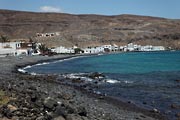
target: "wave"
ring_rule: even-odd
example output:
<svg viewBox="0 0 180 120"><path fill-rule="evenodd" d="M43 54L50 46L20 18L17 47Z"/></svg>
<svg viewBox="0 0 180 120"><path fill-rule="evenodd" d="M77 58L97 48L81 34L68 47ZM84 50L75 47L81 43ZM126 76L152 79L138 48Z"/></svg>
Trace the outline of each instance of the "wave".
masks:
<svg viewBox="0 0 180 120"><path fill-rule="evenodd" d="M111 79L105 79L105 82L113 84L118 83L120 83L120 81Z"/></svg>
<svg viewBox="0 0 180 120"><path fill-rule="evenodd" d="M23 69L19 68L18 71L19 72L23 73L27 73L27 71Z"/></svg>
<svg viewBox="0 0 180 120"><path fill-rule="evenodd" d="M34 66L38 66L50 64L50 62L42 62L44 63L40 63L33 65L32 64L32 68Z"/></svg>

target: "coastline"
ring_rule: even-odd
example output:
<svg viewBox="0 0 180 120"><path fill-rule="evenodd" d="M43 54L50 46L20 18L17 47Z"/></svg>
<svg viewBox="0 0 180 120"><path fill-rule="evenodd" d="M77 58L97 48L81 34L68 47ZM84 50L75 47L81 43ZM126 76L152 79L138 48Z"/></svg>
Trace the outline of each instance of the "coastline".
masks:
<svg viewBox="0 0 180 120"><path fill-rule="evenodd" d="M49 75L33 76L19 73L16 69L24 67L28 65L32 65L45 62L49 62L76 57L76 55L71 56L61 55L58 56L48 57L43 56L29 57L25 57L21 59L13 57L11 58L2 58L0 64L1 69L0 73L1 77L0 82L2 82L1 87L9 96L16 97L14 96L20 97L24 97L30 100L29 104L32 106L38 102L40 102L40 107L35 107L39 113L39 112L43 114L39 116L35 115L36 119L40 117L44 119L53 119L58 117L62 117L62 119L68 119L69 117L88 120L89 119L109 119L116 120L121 119L128 120L139 119L146 120L151 120L157 119L162 120L167 119L155 110L151 111L140 108L130 103L126 103L106 96L102 96L85 91L83 88L72 86L62 84L55 80L57 76ZM13 116L11 112L11 117L2 112L9 109L6 104L2 107L7 106L3 109L0 109L1 116L13 119L13 117L18 117L17 113ZM18 105L18 101L13 101L16 103L10 102L18 109L14 111L20 111L21 105ZM47 105L43 102L50 101L51 105ZM36 98L35 102L31 100ZM15 95L12 95L12 90ZM23 103L23 100L19 101ZM31 91L31 94L28 92ZM27 117L22 116L25 118ZM26 113L29 114L29 112ZM31 117L28 118L31 119Z"/></svg>

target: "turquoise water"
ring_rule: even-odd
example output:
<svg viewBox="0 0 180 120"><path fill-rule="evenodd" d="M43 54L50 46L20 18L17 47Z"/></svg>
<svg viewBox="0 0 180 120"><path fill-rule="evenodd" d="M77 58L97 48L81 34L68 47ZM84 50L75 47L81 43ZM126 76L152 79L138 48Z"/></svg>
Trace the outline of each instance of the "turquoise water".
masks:
<svg viewBox="0 0 180 120"><path fill-rule="evenodd" d="M46 65L42 66L33 67L33 71L34 70L39 73L50 73L69 73L88 72L92 72L113 73L145 73L159 71L180 71L180 52L150 52L148 53L128 53L114 54L106 55L91 57L84 57L80 59L75 59L67 61L56 63Z"/></svg>
<svg viewBox="0 0 180 120"><path fill-rule="evenodd" d="M126 100L130 100L139 105L150 109L154 108L158 109L169 116L169 118L174 119L174 114L180 111L177 109L171 109L171 104L175 104L180 105L180 83L176 82L176 80L180 80L180 51L169 51L165 52L146 52L128 53L112 54L104 55L89 57L83 57L76 59L67 60L62 62L58 62L40 66L35 66L26 70L30 72L43 73L76 73L95 72L99 72L105 74L107 78L115 80L120 82L112 84L108 83L102 84L95 90L105 94L119 98L122 98Z"/></svg>

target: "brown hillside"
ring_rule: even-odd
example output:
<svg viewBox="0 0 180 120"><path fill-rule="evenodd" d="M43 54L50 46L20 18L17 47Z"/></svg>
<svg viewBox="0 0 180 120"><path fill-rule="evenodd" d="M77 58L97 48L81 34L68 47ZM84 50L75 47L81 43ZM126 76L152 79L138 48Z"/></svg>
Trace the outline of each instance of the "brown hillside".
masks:
<svg viewBox="0 0 180 120"><path fill-rule="evenodd" d="M84 46L89 46L93 45L95 46L103 44L115 44L122 45L126 44L130 42L141 44L163 45L169 47L177 48L180 49L180 20L176 20L160 18L144 16L128 15L111 16L91 15L76 15L57 13L42 13L24 12L4 10L0 10L0 35L7 35L9 38L14 39L26 38L33 37L34 40L45 43L49 46L53 47L61 45L67 46L71 46L77 44L81 47ZM55 32L59 32L59 36L49 37L35 37L37 33L52 33Z"/></svg>

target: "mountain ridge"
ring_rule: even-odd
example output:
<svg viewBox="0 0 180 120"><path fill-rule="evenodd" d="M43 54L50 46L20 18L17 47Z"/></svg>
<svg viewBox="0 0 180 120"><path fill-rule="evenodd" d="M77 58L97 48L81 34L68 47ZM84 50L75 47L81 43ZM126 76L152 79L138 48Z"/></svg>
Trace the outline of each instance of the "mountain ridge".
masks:
<svg viewBox="0 0 180 120"><path fill-rule="evenodd" d="M176 49L180 49L180 20L174 19L169 19L157 17L147 16L131 15L127 14L119 15L115 15L109 16L92 14L88 15L84 14L76 15L64 13L50 13L34 12L30 12L6 10L0 10L0 35L7 35L11 39L27 39L30 37L36 41L45 43L47 46L54 47L62 45L67 46L77 45L81 47L94 46L106 44L110 44L125 45L131 42L138 44L144 45L148 44L155 45L162 45L167 47L171 47ZM61 33L57 36L51 37L36 37L36 33L54 33L58 32Z"/></svg>

